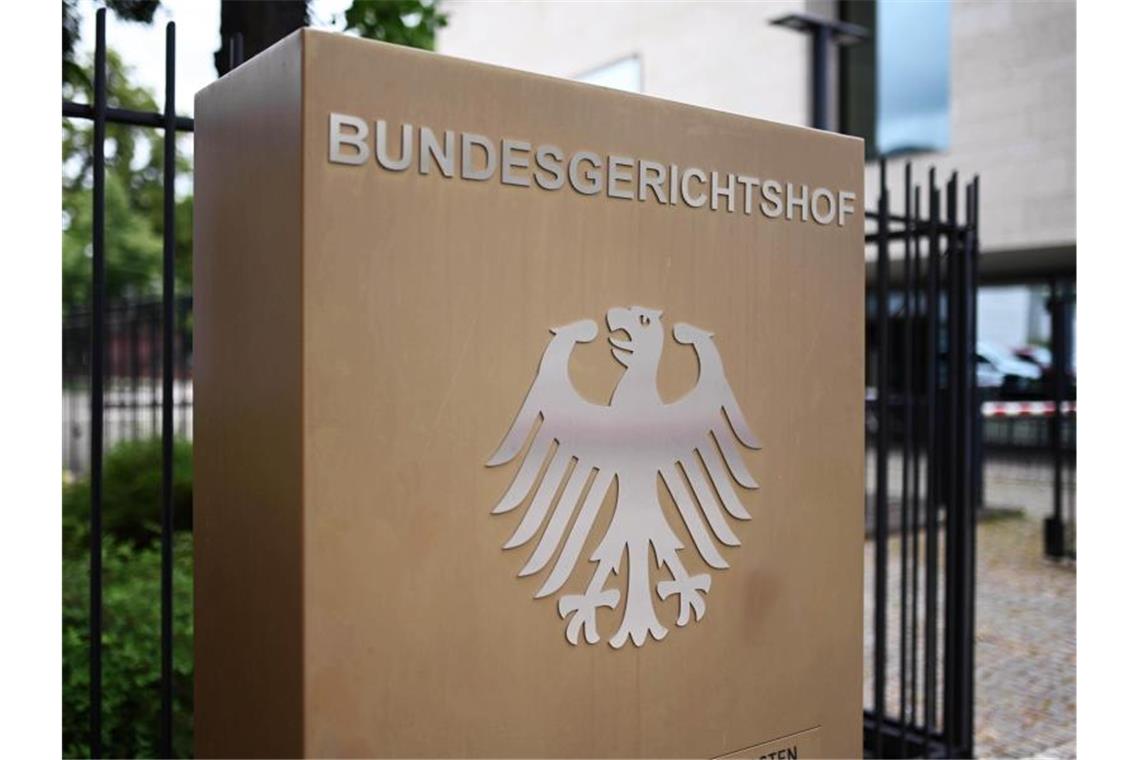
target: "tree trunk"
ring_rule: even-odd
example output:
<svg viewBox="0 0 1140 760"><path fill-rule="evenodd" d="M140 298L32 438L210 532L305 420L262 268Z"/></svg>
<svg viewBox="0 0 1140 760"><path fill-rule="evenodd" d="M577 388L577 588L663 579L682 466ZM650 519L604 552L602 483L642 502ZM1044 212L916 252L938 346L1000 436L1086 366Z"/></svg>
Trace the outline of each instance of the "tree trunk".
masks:
<svg viewBox="0 0 1140 760"><path fill-rule="evenodd" d="M237 0L222 0L220 29L221 35L221 47L215 54L215 66L220 77L230 70L231 43L240 33L241 51L238 62L248 59L265 49L292 32L308 24L308 0L278 0L274 2L252 2Z"/></svg>

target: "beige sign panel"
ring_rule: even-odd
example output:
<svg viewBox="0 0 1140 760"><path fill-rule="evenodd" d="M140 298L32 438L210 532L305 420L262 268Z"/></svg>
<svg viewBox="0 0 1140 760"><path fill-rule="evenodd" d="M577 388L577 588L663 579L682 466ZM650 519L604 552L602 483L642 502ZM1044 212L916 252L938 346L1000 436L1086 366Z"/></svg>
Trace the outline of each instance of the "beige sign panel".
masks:
<svg viewBox="0 0 1140 760"><path fill-rule="evenodd" d="M862 145L858 140L307 30L288 38L200 93L196 105L195 332L196 743L200 756L850 757L861 754L863 391Z"/></svg>

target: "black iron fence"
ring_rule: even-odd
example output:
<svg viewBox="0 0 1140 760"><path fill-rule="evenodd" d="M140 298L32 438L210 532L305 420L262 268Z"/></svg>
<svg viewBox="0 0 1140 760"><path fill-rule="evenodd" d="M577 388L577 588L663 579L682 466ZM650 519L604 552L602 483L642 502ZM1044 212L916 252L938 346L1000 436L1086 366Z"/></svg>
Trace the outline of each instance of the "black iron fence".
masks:
<svg viewBox="0 0 1140 760"><path fill-rule="evenodd" d="M117 335L109 328L114 310L107 302L105 212L105 150L106 124L113 123L157 128L163 131L163 243L162 298L158 305L161 340L161 390L158 400L162 446L162 503L154 505L161 523L160 622L159 693L154 696L160 701L159 754L165 757L173 756L173 455L175 428L176 361L179 307L175 297L175 155L177 131L192 131L193 121L175 114L175 25L168 22L165 31L165 101L162 113L147 113L109 107L107 81L106 9L97 10L92 103L86 104L63 101L62 116L89 119L93 122L92 165L91 309L85 318L76 317L75 330L87 329L87 347L72 364L87 365L89 379L87 397L89 409L87 442L90 492L88 645L89 649L89 753L95 758L103 756L103 508L103 457L109 417L121 379L110 374ZM154 357L152 353L145 358L153 367Z"/></svg>
<svg viewBox="0 0 1140 760"><path fill-rule="evenodd" d="M164 398L163 367L163 302L159 299L146 299L107 305L104 312L104 359L103 446L110 448L121 442L154 438L161 435ZM65 471L74 477L90 473L91 396L90 379L92 359L92 311L78 310L64 314L62 334L63 396L63 462ZM172 399L174 435L181 438L192 438L193 385L191 381L192 357L191 300L189 296L175 298Z"/></svg>
<svg viewBox="0 0 1140 760"><path fill-rule="evenodd" d="M867 241L878 261L868 313L871 383L876 392L867 414L875 475L867 499L874 562L868 588L870 657L864 723L865 745L875 756L969 756L973 747L974 515L981 429L973 366L977 280L977 179L962 190L956 177L939 190L932 171L924 194L914 187L907 164L903 214L892 213L884 178L876 211L869 211ZM63 116L93 120L93 170L92 303L90 311L69 315L64 324L65 414L76 430L65 429L65 460L90 473L89 702L91 756L103 755L102 461L107 442L161 432L162 444L161 553L161 602L160 755L172 756L172 639L173 443L176 435L191 435L192 373L191 303L174 293L174 148L177 131L193 131L193 120L174 114L174 24L166 26L166 93L163 113L144 113L107 107L105 10L97 11L93 103L63 102ZM164 226L162 299L143 304L111 305L106 299L104 140L107 122L164 130ZM901 468L901 488L894 497L889 488L891 468ZM240 63L240 40L230 44L231 67Z"/></svg>
<svg viewBox="0 0 1140 760"><path fill-rule="evenodd" d="M1075 441L1071 452L1066 449L1066 428L1071 427L1075 438L1076 385L1072 365L1072 342L1073 310L1075 306L1075 281L1053 278L1050 282L1049 308L1051 320L1050 352L1052 357L1051 398L1052 406L1061 412L1053 414L1049 420L1049 435L1053 472L1053 514L1044 521L1044 546L1046 556L1056 559L1076 556L1076 507L1075 500L1067 511L1064 496L1067 465L1071 459L1075 460ZM1070 407L1072 425L1066 426L1064 413L1066 404Z"/></svg>
<svg viewBox="0 0 1140 760"><path fill-rule="evenodd" d="M983 432L983 444L988 452L1052 452L1057 445L1070 458L1076 450L1076 403L1068 401L1061 402L1059 417L1056 411L1057 407L1053 401L1040 402L986 402L982 404Z"/></svg>
<svg viewBox="0 0 1140 760"><path fill-rule="evenodd" d="M875 211L869 211L866 238L875 266L868 290L868 457L870 466L867 519L874 557L868 580L869 631L864 738L866 750L877 757L970 756L973 751L974 672L975 521L980 477L981 430L975 372L978 230L978 178L962 187L956 174L940 189L932 168L925 188L915 187L909 162L902 170L902 213L893 210L887 184L888 165L881 161L879 197Z"/></svg>

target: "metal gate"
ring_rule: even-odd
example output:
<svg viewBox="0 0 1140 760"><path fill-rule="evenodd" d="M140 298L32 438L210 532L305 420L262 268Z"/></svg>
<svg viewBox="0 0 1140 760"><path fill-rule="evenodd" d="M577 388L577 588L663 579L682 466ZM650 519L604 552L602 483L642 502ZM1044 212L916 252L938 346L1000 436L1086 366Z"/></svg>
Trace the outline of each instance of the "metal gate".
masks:
<svg viewBox="0 0 1140 760"><path fill-rule="evenodd" d="M873 560L868 577L868 663L865 677L864 748L874 757L969 756L973 753L975 537L975 515L981 480L979 404L975 384L975 337L978 237L978 178L962 188L955 173L941 189L931 168L925 189L915 185L910 162L902 169L902 213L892 209L886 160L880 162L879 202L868 218L866 241L875 268L868 282L867 526Z"/></svg>
<svg viewBox="0 0 1140 760"><path fill-rule="evenodd" d="M103 756L103 508L103 460L108 403L107 370L110 308L107 303L105 213L105 135L108 122L163 130L163 269L160 313L161 351L160 423L162 446L162 502L154 507L161 517L160 660L156 664L159 674L160 724L157 728L159 753L164 757L173 756L173 544L174 522L173 489L173 458L175 423L175 344L178 316L174 287L175 275L175 142L178 131L193 131L193 120L175 114L175 25L170 21L165 28L165 102L162 114L111 107L108 103L106 25L106 8L96 11L93 100L90 104L62 101L62 115L66 118L81 118L93 121L92 189L91 308L84 325L89 329L86 363L89 370L90 406L87 440L89 444L90 489L89 672L89 754L96 758ZM236 47L231 41L231 58Z"/></svg>

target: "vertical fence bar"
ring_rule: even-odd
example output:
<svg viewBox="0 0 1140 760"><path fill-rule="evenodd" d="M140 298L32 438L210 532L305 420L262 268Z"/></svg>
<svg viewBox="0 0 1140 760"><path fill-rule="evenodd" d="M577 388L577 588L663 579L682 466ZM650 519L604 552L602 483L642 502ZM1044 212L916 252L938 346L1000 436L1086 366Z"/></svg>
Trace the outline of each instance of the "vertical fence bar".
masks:
<svg viewBox="0 0 1140 760"><path fill-rule="evenodd" d="M1050 350L1054 372L1051 393L1055 408L1054 415L1048 419L1049 441L1053 472L1053 510L1052 517L1045 520L1045 556L1054 557L1059 556L1055 535L1059 532L1057 528L1062 523L1061 506L1062 485L1061 474L1061 423L1058 404L1062 398L1060 369L1060 298L1061 294L1058 277L1054 275L1049 280L1050 340Z"/></svg>
<svg viewBox="0 0 1140 760"><path fill-rule="evenodd" d="M980 407L976 387L977 300L979 243L978 230L978 202L979 180L976 175L968 187L967 212L967 242L964 261L965 273L965 314L966 318L964 384L968 403L968 414L964 416L963 424L967 426L967 436L971 449L965 460L968 469L968 497L965 504L963 531L963 627L962 708L963 756L972 757L974 753L974 701L976 554L976 526L979 490L975 487L979 477L981 444L978 435L980 428Z"/></svg>
<svg viewBox="0 0 1140 760"><path fill-rule="evenodd" d="M947 186L947 218L948 224L947 249L949 297L948 319L949 341L947 453L946 512L946 636L944 694L944 721L950 755L957 756L960 751L960 711L958 674L962 666L960 631L961 575L961 526L963 509L961 469L963 444L960 421L964 408L960 378L962 370L962 312L963 290L961 245L957 227L957 211L958 179L955 171Z"/></svg>
<svg viewBox="0 0 1140 760"><path fill-rule="evenodd" d="M907 721L908 627L910 620L907 605L909 581L909 528L910 444L910 409L912 388L910 382L910 330L911 308L909 287L911 263L911 243L910 236L911 212L911 164L908 160L904 168L904 243L902 303L903 329L903 442L901 462L902 472L899 533L900 547L900 602L899 629L899 715L902 731L902 746L906 748L909 737Z"/></svg>
<svg viewBox="0 0 1140 760"><path fill-rule="evenodd" d="M174 186L176 135L175 91L175 23L171 21L166 24L163 198L164 203L163 278L162 292L163 314L162 498L161 613L161 752L164 757L172 757L173 690L173 401L175 300L174 296L175 230Z"/></svg>
<svg viewBox="0 0 1140 760"><path fill-rule="evenodd" d="M886 183L886 160L879 159L880 180L879 187L876 284L876 327L878 347L878 368L876 404L878 420L876 443L875 563L874 660L874 748L876 756L883 757L883 724L885 705L886 636L888 509L887 459L889 442L888 402L889 342L888 333L889 311L889 235L890 215L889 198Z"/></svg>
<svg viewBox="0 0 1140 760"><path fill-rule="evenodd" d="M104 199L105 183L104 146L107 108L106 85L105 8L96 12L96 33L94 71L93 177L92 264L91 374L90 489L91 495L90 520L89 621L90 752L93 758L102 757L102 533L103 440L104 402L105 260Z"/></svg>
<svg viewBox="0 0 1140 760"><path fill-rule="evenodd" d="M959 343L959 361L958 382L960 405L956 423L960 442L958 485L959 517L956 524L956 539L958 543L957 598L955 608L954 632L957 642L956 703L955 707L958 734L956 743L959 755L964 757L970 754L971 735L969 686L970 608L971 529L974 503L973 472L973 417L976 412L969 376L973 368L974 342L972 338L972 317L970 284L972 280L970 212L973 194L968 184L965 189L964 226L957 234L960 241L958 245L960 286Z"/></svg>
<svg viewBox="0 0 1140 760"><path fill-rule="evenodd" d="M1051 393L1054 404L1054 413L1049 419L1049 436L1053 473L1053 515L1045 520L1045 555L1055 559L1065 556L1065 526L1063 508L1064 469L1063 464L1063 419L1061 411L1064 400L1068 366L1066 340L1067 316L1065 284L1055 275L1050 280L1050 313L1051 321L1050 350L1052 358L1053 375Z"/></svg>
<svg viewBox="0 0 1140 760"><path fill-rule="evenodd" d="M941 304L939 277L941 262L938 226L940 222L940 204L934 167L929 170L928 201L926 297L926 446L926 491L925 510L926 526L924 612L924 724L922 748L922 756L929 756L936 721L937 633L938 507L937 495L938 451L937 423L938 415L938 345Z"/></svg>
<svg viewBox="0 0 1140 760"><path fill-rule="evenodd" d="M1061 403L1055 406L1055 415L1059 418L1058 430L1063 452L1065 449L1066 416L1062 412L1063 403L1068 400L1071 393L1075 395L1075 389L1070 390L1068 377L1070 372L1072 359L1073 317L1075 310L1075 281L1067 277L1063 280L1062 301L1062 324L1060 357L1053 361L1055 372L1060 378L1061 396ZM1062 501L1061 537L1061 555L1075 558L1075 543L1070 545L1069 539L1074 533L1076 523L1075 498L1069 500L1068 510L1064 509L1064 501ZM1066 490L1072 491L1073 480L1066 486L1063 478L1057 480L1057 486L1065 486L1059 489L1063 495ZM1075 414L1073 420L1073 441L1074 453L1076 443ZM1075 478L1075 471L1068 473Z"/></svg>
<svg viewBox="0 0 1140 760"><path fill-rule="evenodd" d="M961 755L967 757L972 756L973 676L972 652L973 630L973 581L976 495L975 480L977 464L975 432L978 407L973 380L975 369L975 281L974 188L972 181L965 188L964 226L961 233L962 323L961 368L960 377L963 405L960 418L962 449L960 552L960 621L959 625L960 655L958 703Z"/></svg>
<svg viewBox="0 0 1140 760"><path fill-rule="evenodd" d="M969 217L968 232L971 241L968 247L970 272L969 291L970 328L967 378L971 394L971 436L973 456L971 461L972 473L971 508L971 543L975 540L976 511L985 508L985 455L983 419L981 411L982 395L977 386L977 298L980 276L979 270L980 240L978 224L980 179L976 173L971 180L967 212ZM970 594L974 592L975 585L972 579L969 584ZM971 598L970 610L972 616L974 606ZM972 645L968 650L972 657L974 649Z"/></svg>
<svg viewBox="0 0 1140 760"><path fill-rule="evenodd" d="M954 627L959 596L959 526L961 515L960 492L960 429L957 423L962 410L959 379L961 361L959 347L961 336L959 320L961 292L959 240L957 233L957 174L953 172L946 188L947 202L947 267L948 303L947 318L948 340L946 454L946 501L945 650L945 668L943 704L945 730L951 757L956 755L959 735L957 673L960 666L958 634Z"/></svg>
<svg viewBox="0 0 1140 760"><path fill-rule="evenodd" d="M919 518L920 478L920 463L915 412L917 401L917 389L912 368L908 382L908 403L910 444L912 464L911 524L913 533L911 556L911 616L912 624L909 660L911 664L909 687L910 693L911 723L917 725L917 696L918 662L917 658L918 622L919 566L918 560L921 529ZM908 230L908 240L912 248L913 264L907 276L907 289L912 295L912 300L908 332L909 356L908 367L915 357L915 323L918 319L919 292L918 287L919 253L919 242L916 235L916 221L920 216L921 192L908 181L908 188L912 194L913 211Z"/></svg>

